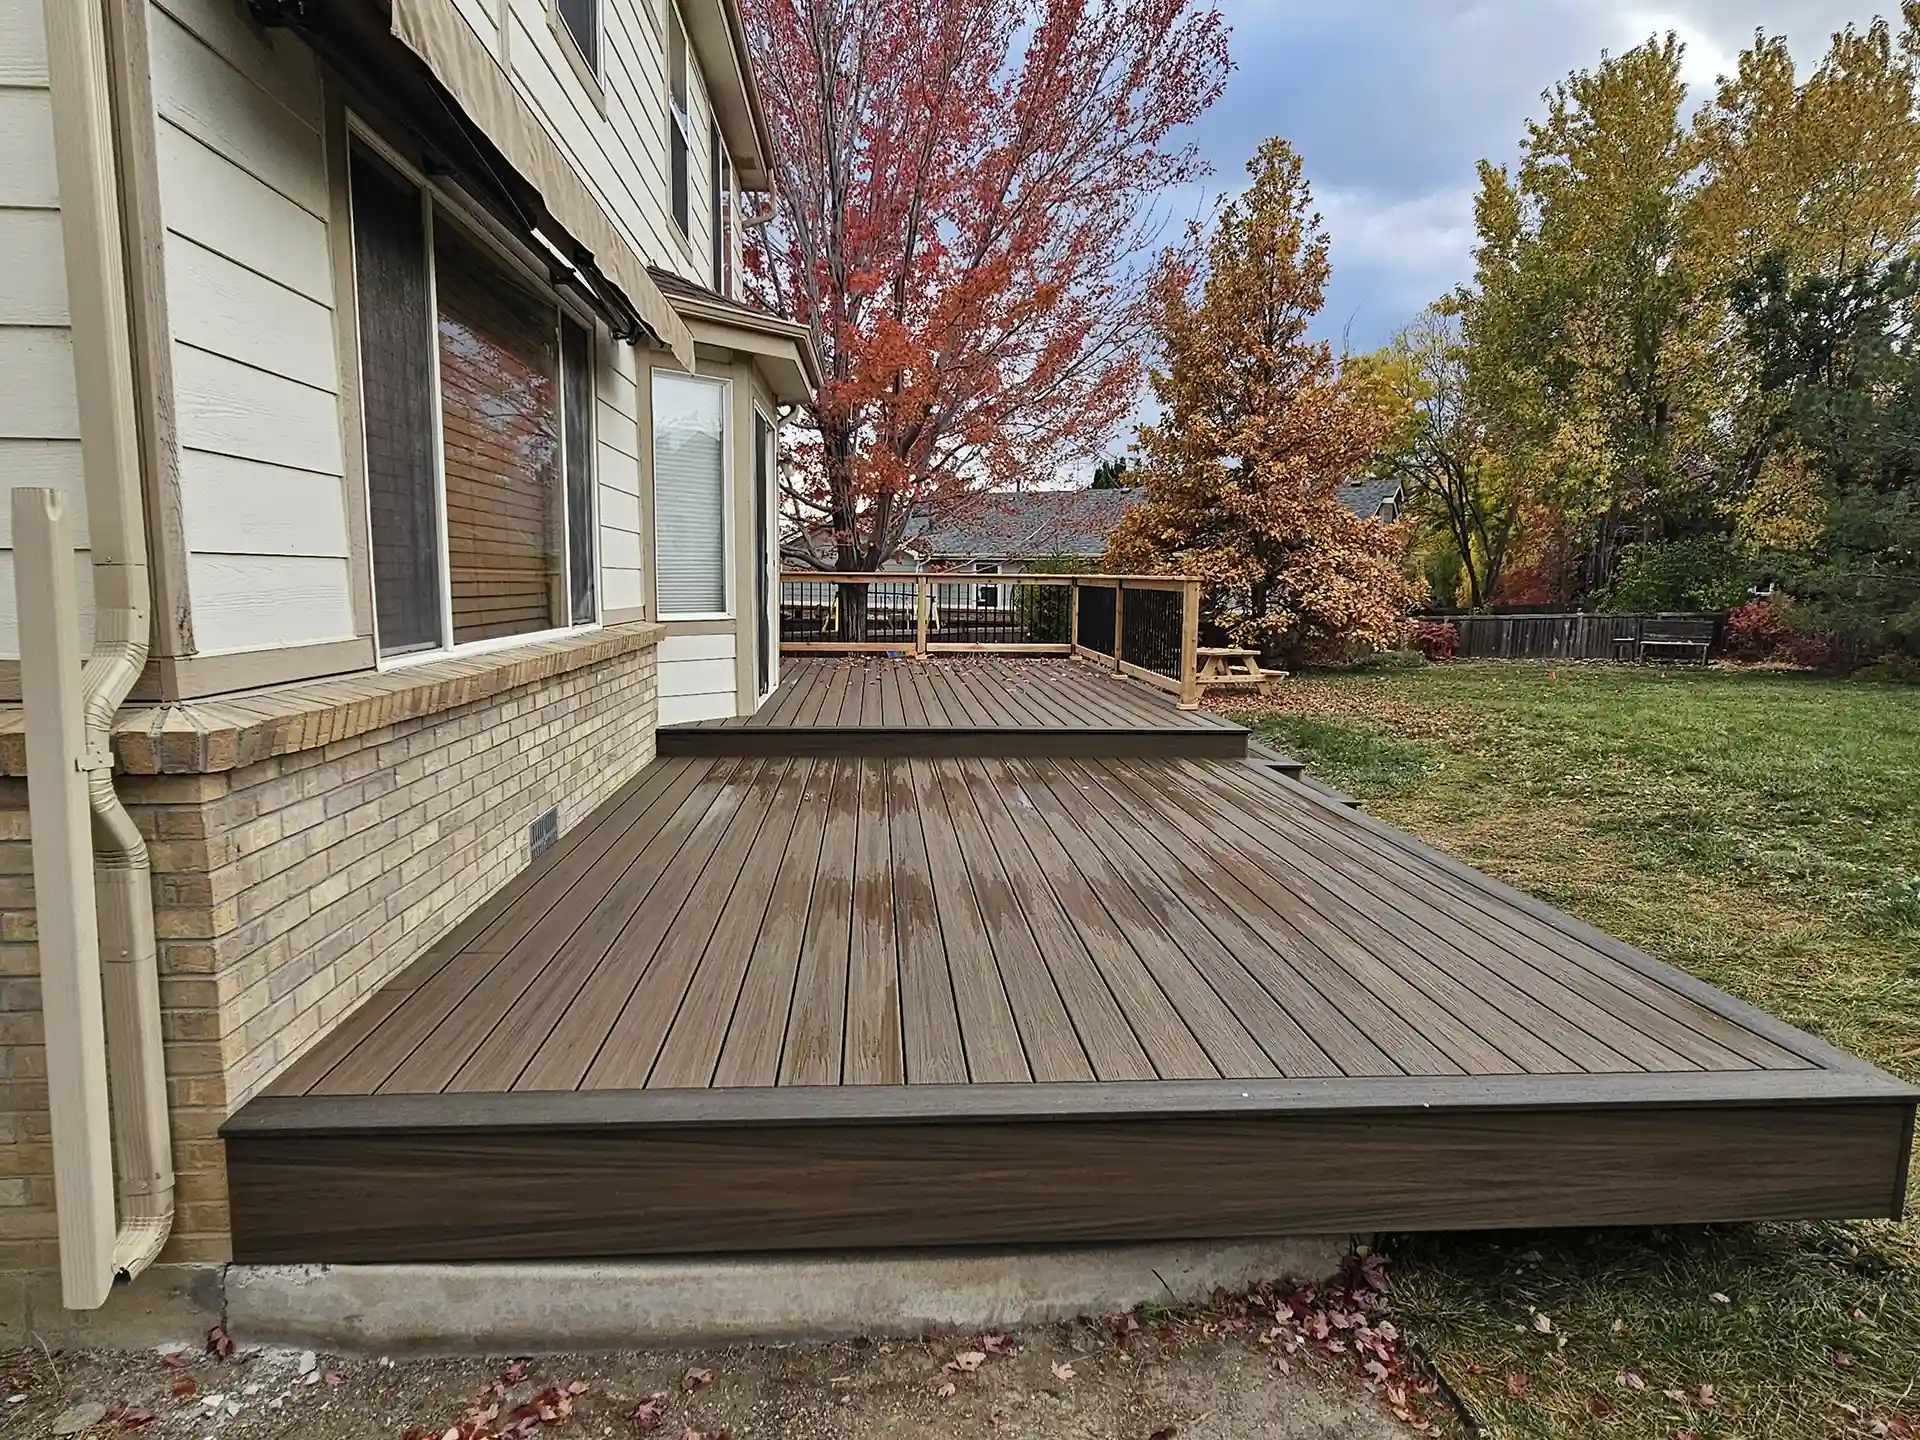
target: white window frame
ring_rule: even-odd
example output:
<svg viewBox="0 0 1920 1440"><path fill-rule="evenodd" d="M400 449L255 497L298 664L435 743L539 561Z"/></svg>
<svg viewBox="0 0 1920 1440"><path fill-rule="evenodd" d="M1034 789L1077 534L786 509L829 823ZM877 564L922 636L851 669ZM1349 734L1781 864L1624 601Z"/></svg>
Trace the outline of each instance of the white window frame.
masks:
<svg viewBox="0 0 1920 1440"><path fill-rule="evenodd" d="M739 609L735 539L738 521L735 512L735 433L733 382L729 377L707 375L659 365L649 369L647 401L650 429L646 440L650 471L657 433L653 388L657 375L716 386L722 393L721 486L721 564L723 579L724 609L717 611L666 613L659 592L658 518L660 499L656 476L652 488L652 513L645 517L655 541L650 578L654 617L661 622L737 621Z"/></svg>
<svg viewBox="0 0 1920 1440"><path fill-rule="evenodd" d="M692 247L692 216L694 212L694 162L699 150L694 141L692 113L695 61L684 18L674 0L665 0L667 13L663 51L664 89L669 131L677 134L687 153L687 203L684 221L678 211L673 191L672 158L673 133L667 135L667 207L670 224L690 252ZM685 83L684 110L676 105L673 87L674 43L677 36L682 75Z"/></svg>
<svg viewBox="0 0 1920 1440"><path fill-rule="evenodd" d="M435 183L351 111L346 117L349 150L357 143L420 190L427 262L427 300L436 340L430 348L430 382L435 421L432 438L440 568L441 645L389 656L381 653L375 636L376 669L383 672L538 643L602 629L604 609L604 564L599 525L598 368L589 345L593 397L590 503L595 579L593 620L456 644L452 642L451 563L446 496L444 413L442 409L438 329L437 266L433 263L435 228L443 219L556 308L555 341L558 356L560 312L565 312L589 330L590 342L597 340L596 318L555 291L544 275L500 240L488 227L468 216L459 197ZM566 450L563 375L555 375L555 386L560 405L560 552L564 569L571 564L570 508L566 502ZM372 505L363 505L366 553L372 554ZM572 601L570 583L563 587L569 619ZM356 440L362 448L362 475L366 471L364 432ZM354 237L349 186L349 244ZM359 385L360 358L356 353L354 384ZM375 581L369 564L367 578L370 595ZM349 302L358 305L357 290Z"/></svg>
<svg viewBox="0 0 1920 1440"><path fill-rule="evenodd" d="M606 0L592 0L594 33L592 59L582 52L578 42L560 9L559 0L547 0L548 22L563 46L569 51L569 61L584 79L590 79L595 89L604 84L605 68L604 60L607 32L605 17ZM603 105L604 101L597 95L596 100Z"/></svg>

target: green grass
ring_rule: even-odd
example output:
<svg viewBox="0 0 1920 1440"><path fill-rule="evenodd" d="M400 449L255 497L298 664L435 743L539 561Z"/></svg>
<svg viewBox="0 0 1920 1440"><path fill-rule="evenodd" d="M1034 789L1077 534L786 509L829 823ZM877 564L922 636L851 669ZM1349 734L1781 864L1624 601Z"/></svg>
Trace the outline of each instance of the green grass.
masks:
<svg viewBox="0 0 1920 1440"><path fill-rule="evenodd" d="M1387 820L1902 1076L1920 1082L1920 689L1772 674L1456 664L1409 672L1296 679L1254 723L1273 741ZM1402 1239L1393 1246L1403 1318L1494 1436L1800 1437L1874 1434L1872 1422L1920 1425L1920 1226L1880 1223ZM1535 1329L1532 1312L1550 1315L1552 1331Z"/></svg>

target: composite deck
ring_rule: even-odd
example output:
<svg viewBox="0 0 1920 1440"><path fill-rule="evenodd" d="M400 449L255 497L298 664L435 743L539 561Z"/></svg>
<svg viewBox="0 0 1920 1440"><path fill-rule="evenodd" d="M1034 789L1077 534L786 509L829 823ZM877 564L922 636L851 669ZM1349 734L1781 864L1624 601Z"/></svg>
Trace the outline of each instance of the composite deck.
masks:
<svg viewBox="0 0 1920 1440"><path fill-rule="evenodd" d="M225 1128L236 1258L254 1261L446 1260L1201 1237L1312 1231L1886 1215L1901 1211L1915 1097L1909 1087L1249 759L803 753L662 758L235 1115ZM790 683L807 692L820 671L788 661Z"/></svg>
<svg viewBox="0 0 1920 1440"><path fill-rule="evenodd" d="M665 727L659 734L660 755L792 756L796 755L1033 756L1227 759L1247 753L1244 729L1206 711L1182 711L1171 696L1134 679L1120 679L1081 658L942 657L911 661L803 655L782 657L782 686L754 716Z"/></svg>

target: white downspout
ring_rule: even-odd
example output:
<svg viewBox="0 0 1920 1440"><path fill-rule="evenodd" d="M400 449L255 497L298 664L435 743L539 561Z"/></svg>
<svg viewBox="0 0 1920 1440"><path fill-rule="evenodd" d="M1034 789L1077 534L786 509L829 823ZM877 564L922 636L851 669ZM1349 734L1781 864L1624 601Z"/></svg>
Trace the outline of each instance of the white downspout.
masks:
<svg viewBox="0 0 1920 1440"><path fill-rule="evenodd" d="M95 600L93 653L83 668L86 789L91 821L119 1218L111 1262L117 1280L132 1279L154 1261L172 1230L174 1182L163 1056L150 866L146 845L113 787L111 738L114 716L146 665L150 636L149 585L129 311L103 0L43 0L43 8Z"/></svg>

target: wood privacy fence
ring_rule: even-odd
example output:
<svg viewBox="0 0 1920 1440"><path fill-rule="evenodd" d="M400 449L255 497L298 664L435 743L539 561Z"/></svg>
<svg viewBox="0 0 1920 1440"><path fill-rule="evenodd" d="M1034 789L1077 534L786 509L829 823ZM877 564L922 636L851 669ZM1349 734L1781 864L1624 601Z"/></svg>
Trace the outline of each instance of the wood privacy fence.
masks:
<svg viewBox="0 0 1920 1440"><path fill-rule="evenodd" d="M1718 640L1722 614L1673 612L1641 614L1552 613L1499 615L1437 615L1426 617L1431 622L1452 624L1460 635L1456 659L1546 659L1634 661L1650 658L1671 658L1658 652L1677 636L1697 637L1703 650Z"/></svg>
<svg viewBox="0 0 1920 1440"><path fill-rule="evenodd" d="M859 574L799 570L781 574L780 639L782 652L932 654L1083 655L1178 696L1182 708L1198 708L1200 694L1197 657L1202 582L1184 577L1100 575L1005 575L928 572Z"/></svg>

